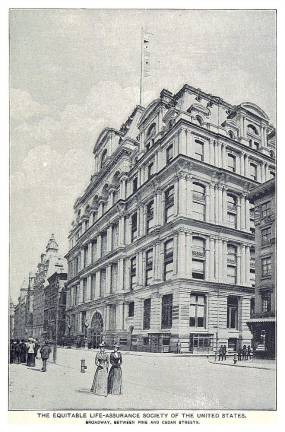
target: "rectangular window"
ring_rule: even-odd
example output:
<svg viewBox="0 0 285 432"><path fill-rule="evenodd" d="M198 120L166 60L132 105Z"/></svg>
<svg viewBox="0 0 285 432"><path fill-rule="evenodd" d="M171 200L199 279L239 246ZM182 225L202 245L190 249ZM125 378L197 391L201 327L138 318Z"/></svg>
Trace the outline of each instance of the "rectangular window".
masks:
<svg viewBox="0 0 285 432"><path fill-rule="evenodd" d="M272 266L271 261L271 257L266 257L261 260L262 272L262 277L266 277L271 276Z"/></svg>
<svg viewBox="0 0 285 432"><path fill-rule="evenodd" d="M166 150L166 160L167 164L171 162L172 161L174 156L173 153L173 144L172 144L168 146Z"/></svg>
<svg viewBox="0 0 285 432"><path fill-rule="evenodd" d="M192 259L192 278L199 279L205 279L205 264L203 260Z"/></svg>
<svg viewBox="0 0 285 432"><path fill-rule="evenodd" d="M267 202L262 204L261 207L261 214L262 218L264 218L270 216L271 212L271 205L270 201Z"/></svg>
<svg viewBox="0 0 285 432"><path fill-rule="evenodd" d="M130 302L128 306L128 317L134 317L134 302Z"/></svg>
<svg viewBox="0 0 285 432"><path fill-rule="evenodd" d="M150 329L150 325L151 309L151 298L144 300L144 304L143 321L143 329L145 330Z"/></svg>
<svg viewBox="0 0 285 432"><path fill-rule="evenodd" d="M263 312L270 312L271 310L271 292L269 291L265 291L261 293L262 313Z"/></svg>
<svg viewBox="0 0 285 432"><path fill-rule="evenodd" d="M148 179L150 179L154 174L154 163L153 161L149 163L147 169Z"/></svg>
<svg viewBox="0 0 285 432"><path fill-rule="evenodd" d="M92 264L96 262L97 256L97 241L95 240L92 241L91 252L91 260Z"/></svg>
<svg viewBox="0 0 285 432"><path fill-rule="evenodd" d="M238 327L238 297L230 296L227 299L227 328L236 329L237 331Z"/></svg>
<svg viewBox="0 0 285 432"><path fill-rule="evenodd" d="M167 223L174 219L174 186L171 186L166 190L164 195L165 199L165 223Z"/></svg>
<svg viewBox="0 0 285 432"><path fill-rule="evenodd" d="M205 295L199 294L191 294L190 299L190 326L193 327L200 327L205 328L206 326L206 299Z"/></svg>
<svg viewBox="0 0 285 432"><path fill-rule="evenodd" d="M147 286L152 284L153 280L153 249L151 249L146 252L146 262L145 279L145 283Z"/></svg>
<svg viewBox="0 0 285 432"><path fill-rule="evenodd" d="M100 272L100 297L103 297L105 293L106 289L106 269L102 269Z"/></svg>
<svg viewBox="0 0 285 432"><path fill-rule="evenodd" d="M83 304L86 300L87 288L87 278L84 278L83 281L83 297L82 295L83 299L82 298L83 302Z"/></svg>
<svg viewBox="0 0 285 432"><path fill-rule="evenodd" d="M134 241L138 236L138 230L137 217L137 213L134 213L131 218L131 241Z"/></svg>
<svg viewBox="0 0 285 432"><path fill-rule="evenodd" d="M154 202L153 200L147 204L146 209L146 230L148 234L149 232L154 225Z"/></svg>
<svg viewBox="0 0 285 432"><path fill-rule="evenodd" d="M236 172L236 157L234 155L230 154L228 154L228 169L233 172Z"/></svg>
<svg viewBox="0 0 285 432"><path fill-rule="evenodd" d="M101 256L104 256L107 252L107 231L105 231L101 233Z"/></svg>
<svg viewBox="0 0 285 432"><path fill-rule="evenodd" d="M251 178L256 181L257 179L257 166L254 164L250 163L250 178Z"/></svg>
<svg viewBox="0 0 285 432"><path fill-rule="evenodd" d="M237 271L235 266L232 266L228 265L227 268L227 283L234 284L236 284L237 278Z"/></svg>
<svg viewBox="0 0 285 432"><path fill-rule="evenodd" d="M162 310L161 327L162 329L171 328L172 326L172 319L173 299L173 295L171 294L167 294L169 295L164 295L162 298Z"/></svg>
<svg viewBox="0 0 285 432"><path fill-rule="evenodd" d="M271 239L271 227L270 227L263 229L261 232L262 245L265 245L269 243Z"/></svg>
<svg viewBox="0 0 285 432"><path fill-rule="evenodd" d="M118 223L114 223L116 224L113 224L112 229L112 250L115 250L118 246L118 241L119 227Z"/></svg>
<svg viewBox="0 0 285 432"><path fill-rule="evenodd" d="M134 286L135 288L137 282L136 267L136 257L132 257L130 261L130 289L134 289Z"/></svg>
<svg viewBox="0 0 285 432"><path fill-rule="evenodd" d="M171 240L166 241L164 245L164 280L167 280L171 278L173 274L173 239L169 239Z"/></svg>
<svg viewBox="0 0 285 432"><path fill-rule="evenodd" d="M195 139L194 146L194 157L199 160L202 161L204 160L204 143L202 141L196 140Z"/></svg>
<svg viewBox="0 0 285 432"><path fill-rule="evenodd" d="M118 265L117 263L113 263L111 266L111 293L112 293L116 292L117 288L118 272Z"/></svg>
<svg viewBox="0 0 285 432"><path fill-rule="evenodd" d="M192 208L193 216L194 219L204 221L205 219L205 204L196 202L193 202Z"/></svg>
<svg viewBox="0 0 285 432"><path fill-rule="evenodd" d="M133 185L132 189L134 194L137 190L138 188L138 179L139 178L135 177L132 182L132 187Z"/></svg>
<svg viewBox="0 0 285 432"><path fill-rule="evenodd" d="M96 274L92 274L91 277L91 300L95 299L95 295L96 283Z"/></svg>

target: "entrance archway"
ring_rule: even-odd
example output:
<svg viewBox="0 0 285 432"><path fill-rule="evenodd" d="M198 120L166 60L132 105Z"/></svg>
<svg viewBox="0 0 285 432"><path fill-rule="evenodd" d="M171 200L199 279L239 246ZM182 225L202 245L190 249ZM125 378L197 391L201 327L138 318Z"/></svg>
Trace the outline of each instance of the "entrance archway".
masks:
<svg viewBox="0 0 285 432"><path fill-rule="evenodd" d="M103 336L103 320L102 316L99 312L95 312L95 313L92 318L90 329L91 344L93 348L98 348L100 343L102 342Z"/></svg>

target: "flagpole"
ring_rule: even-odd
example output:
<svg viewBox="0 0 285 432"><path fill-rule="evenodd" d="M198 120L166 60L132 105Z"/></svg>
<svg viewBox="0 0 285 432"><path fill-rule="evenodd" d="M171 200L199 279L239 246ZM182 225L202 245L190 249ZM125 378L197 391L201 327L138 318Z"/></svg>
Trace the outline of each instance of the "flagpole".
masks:
<svg viewBox="0 0 285 432"><path fill-rule="evenodd" d="M140 75L140 94L139 101L140 105L142 105L142 101L143 83L143 27L141 27L141 58Z"/></svg>

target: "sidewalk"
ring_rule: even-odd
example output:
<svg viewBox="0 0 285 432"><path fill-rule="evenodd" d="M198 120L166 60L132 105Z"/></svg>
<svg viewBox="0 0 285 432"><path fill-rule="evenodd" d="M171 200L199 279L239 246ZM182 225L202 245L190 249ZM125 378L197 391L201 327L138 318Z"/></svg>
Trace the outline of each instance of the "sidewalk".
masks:
<svg viewBox="0 0 285 432"><path fill-rule="evenodd" d="M233 358L230 358L225 361L211 360L209 360L210 363L215 364L230 366L249 368L263 369L268 370L275 370L276 368L276 361L274 360L263 359L245 360L237 361L236 365L235 363L234 365Z"/></svg>

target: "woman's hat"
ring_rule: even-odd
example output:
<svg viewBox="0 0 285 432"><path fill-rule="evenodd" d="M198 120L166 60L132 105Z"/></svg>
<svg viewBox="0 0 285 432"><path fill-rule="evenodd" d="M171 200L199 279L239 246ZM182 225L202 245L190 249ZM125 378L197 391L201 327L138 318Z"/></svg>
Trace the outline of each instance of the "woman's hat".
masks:
<svg viewBox="0 0 285 432"><path fill-rule="evenodd" d="M104 347L105 346L105 342L103 340L99 345L99 347Z"/></svg>

